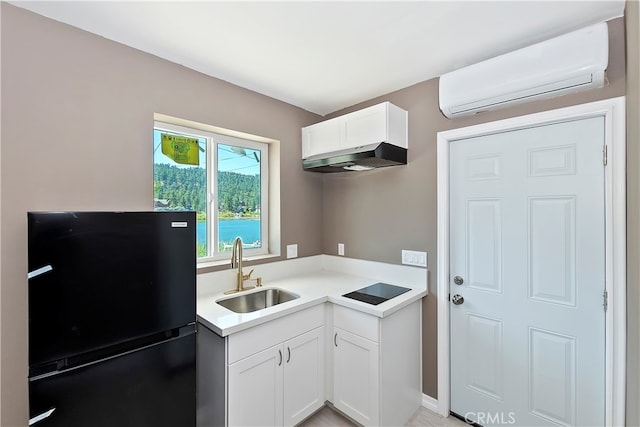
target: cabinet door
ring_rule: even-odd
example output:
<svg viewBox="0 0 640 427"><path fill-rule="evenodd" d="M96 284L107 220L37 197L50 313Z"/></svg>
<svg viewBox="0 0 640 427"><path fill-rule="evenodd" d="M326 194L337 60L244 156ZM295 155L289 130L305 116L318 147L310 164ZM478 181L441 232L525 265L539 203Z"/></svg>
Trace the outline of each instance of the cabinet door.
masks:
<svg viewBox="0 0 640 427"><path fill-rule="evenodd" d="M324 405L324 327L319 327L284 343L283 350L285 359L284 368L284 426L292 426L298 423Z"/></svg>
<svg viewBox="0 0 640 427"><path fill-rule="evenodd" d="M283 370L284 356L282 352L282 346L278 345L241 360L229 366L228 387L228 426L277 426L283 424L283 403L282 399L283 393Z"/></svg>
<svg viewBox="0 0 640 427"><path fill-rule="evenodd" d="M378 344L374 342L339 328L334 328L334 385L334 406L363 425L379 425L379 404L378 399L379 393Z"/></svg>
<svg viewBox="0 0 640 427"><path fill-rule="evenodd" d="M387 122L386 105L384 103L349 114L345 117L344 130L344 140L341 148L344 149L357 147L359 146L383 142L387 140Z"/></svg>
<svg viewBox="0 0 640 427"><path fill-rule="evenodd" d="M342 123L341 119L332 119L317 124L306 127L302 129L302 159L318 154L341 150L341 133Z"/></svg>

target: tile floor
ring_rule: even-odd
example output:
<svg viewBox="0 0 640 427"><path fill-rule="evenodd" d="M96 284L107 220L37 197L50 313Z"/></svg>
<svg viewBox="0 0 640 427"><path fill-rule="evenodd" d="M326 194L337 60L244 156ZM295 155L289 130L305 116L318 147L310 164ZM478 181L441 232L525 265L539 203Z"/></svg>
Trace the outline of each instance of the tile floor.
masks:
<svg viewBox="0 0 640 427"><path fill-rule="evenodd" d="M467 427L469 425L453 417L444 418L433 412L421 407L418 410L407 424L407 426L416 427ZM324 407L311 417L299 425L299 427L352 427L357 425L344 417L334 410L328 407Z"/></svg>

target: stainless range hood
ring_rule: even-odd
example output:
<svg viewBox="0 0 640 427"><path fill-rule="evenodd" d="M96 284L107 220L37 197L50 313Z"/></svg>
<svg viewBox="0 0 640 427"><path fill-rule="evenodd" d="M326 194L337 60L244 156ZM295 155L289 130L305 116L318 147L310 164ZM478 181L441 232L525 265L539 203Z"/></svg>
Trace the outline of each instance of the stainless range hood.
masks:
<svg viewBox="0 0 640 427"><path fill-rule="evenodd" d="M364 171L383 167L407 164L407 149L388 143L382 142L349 149L319 154L303 159L303 168L306 170L325 173L352 171Z"/></svg>

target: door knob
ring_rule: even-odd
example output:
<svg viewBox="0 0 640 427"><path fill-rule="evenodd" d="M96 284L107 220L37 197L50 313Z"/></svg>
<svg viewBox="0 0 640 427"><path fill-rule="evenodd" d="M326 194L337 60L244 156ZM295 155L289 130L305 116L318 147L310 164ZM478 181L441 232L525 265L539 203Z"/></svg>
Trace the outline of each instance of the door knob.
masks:
<svg viewBox="0 0 640 427"><path fill-rule="evenodd" d="M455 276L454 279L454 283L457 285L462 285L464 282L463 278L460 276Z"/></svg>
<svg viewBox="0 0 640 427"><path fill-rule="evenodd" d="M463 304L464 300L463 296L459 295L460 294L455 294L454 296L453 294L452 300L453 304L458 305L459 305Z"/></svg>

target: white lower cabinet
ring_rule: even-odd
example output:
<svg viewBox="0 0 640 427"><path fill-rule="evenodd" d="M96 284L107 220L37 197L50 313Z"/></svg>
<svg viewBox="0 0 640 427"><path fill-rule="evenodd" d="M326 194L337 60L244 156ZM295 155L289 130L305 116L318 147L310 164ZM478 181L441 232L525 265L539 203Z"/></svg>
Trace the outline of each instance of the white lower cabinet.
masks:
<svg viewBox="0 0 640 427"><path fill-rule="evenodd" d="M323 406L327 398L340 411L364 426L392 426L405 425L421 403L421 301L418 300L383 318L335 304L321 304L247 329L222 338L200 324L198 347L198 426L294 426Z"/></svg>
<svg viewBox="0 0 640 427"><path fill-rule="evenodd" d="M324 327L320 327L293 339L283 344L283 355L285 353L283 390L284 398L284 426L292 426L300 422L324 405L324 354L325 350L324 337Z"/></svg>
<svg viewBox="0 0 640 427"><path fill-rule="evenodd" d="M378 367L379 347L377 343L339 328L334 328L334 406L355 420L364 425L378 425L378 406L379 384Z"/></svg>
<svg viewBox="0 0 640 427"><path fill-rule="evenodd" d="M337 305L333 306L333 403L336 408L364 426L392 426L405 425L420 406L422 398L421 383L421 301L416 301L392 314L387 317L381 318Z"/></svg>
<svg viewBox="0 0 640 427"><path fill-rule="evenodd" d="M315 311L323 316L322 307L312 312L302 312L276 320L242 332L228 342L230 358L243 357L236 361L230 361L228 366L227 425L232 426L292 426L300 422L324 405L325 400L324 396L325 338L324 326L317 326ZM273 340L279 340L286 335L293 337L277 344L244 357L245 353L253 351L254 346ZM315 328L293 336L286 333L290 329L295 330L304 329L306 324Z"/></svg>
<svg viewBox="0 0 640 427"><path fill-rule="evenodd" d="M283 390L282 353L282 346L275 346L230 365L228 371L228 409L229 413L228 426L250 426L267 425L276 426L283 425Z"/></svg>

